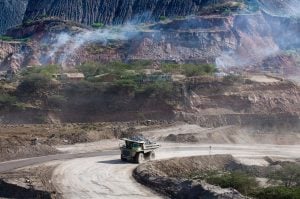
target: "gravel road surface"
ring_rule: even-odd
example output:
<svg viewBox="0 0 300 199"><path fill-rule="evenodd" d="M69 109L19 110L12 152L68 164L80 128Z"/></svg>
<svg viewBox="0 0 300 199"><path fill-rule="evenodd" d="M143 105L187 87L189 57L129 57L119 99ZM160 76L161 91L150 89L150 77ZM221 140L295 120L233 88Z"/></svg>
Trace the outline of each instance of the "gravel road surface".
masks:
<svg viewBox="0 0 300 199"><path fill-rule="evenodd" d="M137 183L132 176L132 172L137 165L135 164L121 162L119 155L108 154L94 157L84 158L69 160L59 165L54 171L53 178L52 180L58 192L62 193L64 197L68 199L91 198L107 198L111 199L118 198L135 198L139 199L146 198L161 198L161 197L147 188ZM200 155L219 154L231 154L243 163L254 165L263 165L268 163L264 159L265 156L270 156L279 159L294 159L300 157L300 146L296 145L292 146L262 145L212 145L212 151L209 150L209 145L177 145L167 144L157 152L158 159L177 157Z"/></svg>

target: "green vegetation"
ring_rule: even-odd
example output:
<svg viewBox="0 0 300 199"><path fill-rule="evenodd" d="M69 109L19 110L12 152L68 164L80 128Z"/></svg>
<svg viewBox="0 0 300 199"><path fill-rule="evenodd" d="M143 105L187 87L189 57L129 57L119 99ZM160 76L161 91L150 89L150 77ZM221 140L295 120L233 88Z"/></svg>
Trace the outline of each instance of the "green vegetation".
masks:
<svg viewBox="0 0 300 199"><path fill-rule="evenodd" d="M239 11L244 10L245 6L244 2L236 1L229 1L221 3L220 1L214 1L210 3L209 6L204 7L203 10L204 13L217 13L225 15L229 15L237 11Z"/></svg>
<svg viewBox="0 0 300 199"><path fill-rule="evenodd" d="M269 187L260 187L259 183L256 180L256 175L240 171L230 171L232 172L217 171L195 172L188 175L187 178L195 180L204 180L210 184L216 185L225 188L233 188L237 190L242 194L248 196L259 199L300 199L300 165L293 163L285 163L281 166L282 168L275 171L270 172L267 176L269 180Z"/></svg>
<svg viewBox="0 0 300 199"><path fill-rule="evenodd" d="M7 94L0 94L0 110L6 109L7 110L16 109L23 110L25 108L25 104L21 102L19 102L16 96L14 96Z"/></svg>
<svg viewBox="0 0 300 199"><path fill-rule="evenodd" d="M161 70L157 69L159 65L155 64L149 60L134 60L127 63L120 62L100 63L85 63L76 67L75 72L82 72L85 76L85 80L65 82L59 79L55 79L61 72L60 66L54 65L50 65L33 67L29 67L21 71L13 83L13 88L9 91L11 98L4 96L0 106L18 106L21 108L27 107L45 109L62 109L74 106L79 106L90 107L89 111L94 111L96 110L87 104L95 104L99 103L99 99L104 101L107 100L98 96L129 95L126 97L144 97L155 98L162 100L169 104L171 98L174 94L175 89L171 74L183 74L188 76L209 75L215 71L215 66L206 64L202 65L190 64L161 64Z"/></svg>
<svg viewBox="0 0 300 199"><path fill-rule="evenodd" d="M281 185L287 188L291 188L297 186L300 188L300 166L295 164L285 164L281 169L273 172L268 176L270 180L276 183L280 182L280 186Z"/></svg>
<svg viewBox="0 0 300 199"><path fill-rule="evenodd" d="M129 63L117 62L113 62L105 64L93 63L85 63L77 67L78 71L82 72L85 76L87 81L95 83L108 82L113 85L119 88L126 88L131 90L137 93L158 94L171 94L172 88L171 74L182 74L190 77L194 76L211 75L216 71L216 66L209 64L179 64L165 63L161 65L161 71L159 71L150 75L145 75L145 69L152 68L152 61L146 60L136 60Z"/></svg>
<svg viewBox="0 0 300 199"><path fill-rule="evenodd" d="M5 41L13 41L14 39L12 37L4 35L1 35L0 38L0 40Z"/></svg>
<svg viewBox="0 0 300 199"><path fill-rule="evenodd" d="M20 73L21 77L17 79L21 80L16 87L14 94L16 97L19 103L17 103L18 108L25 108L24 104L33 105L40 108L44 106L49 106L50 108L54 108L58 107L58 104L62 103L63 99L56 96L54 93L57 92L58 83L53 80L53 74L56 74L59 70L58 66L52 65L41 67L33 67L25 69Z"/></svg>
<svg viewBox="0 0 300 199"><path fill-rule="evenodd" d="M31 39L29 38L14 38L9 36L3 35L1 35L0 38L0 40L9 42L12 41L25 42L27 42Z"/></svg>
<svg viewBox="0 0 300 199"><path fill-rule="evenodd" d="M82 65L77 67L78 70L83 73L87 79L92 81L97 79L93 78L96 76L105 74L109 73L110 74L116 75L121 77L130 75L131 74L135 74L140 73L142 69L146 68L147 66L151 65L152 61L134 61L136 62L129 63L129 64L121 62L111 62L106 64L90 63L85 63Z"/></svg>
<svg viewBox="0 0 300 199"><path fill-rule="evenodd" d="M39 66L27 68L21 72L21 75L24 77L36 74L49 78L50 78L55 74L59 73L60 70L58 65L47 65L45 66Z"/></svg>
<svg viewBox="0 0 300 199"><path fill-rule="evenodd" d="M47 94L45 94L45 93L52 88L52 83L50 78L46 76L39 74L30 74L32 75L27 75L21 82L18 86L17 89L18 96L27 96L42 97Z"/></svg>
<svg viewBox="0 0 300 199"><path fill-rule="evenodd" d="M114 62L105 64L87 63L77 67L80 72L84 73L87 81L94 83L109 82L111 86L121 89L121 88L125 88L137 93L157 94L161 94L166 95L171 93L172 87L172 82L165 78L163 74L154 74L149 76L145 75L143 70L147 68L152 65L152 61L146 60L137 60L130 63Z"/></svg>
<svg viewBox="0 0 300 199"><path fill-rule="evenodd" d="M98 23L93 23L92 26L94 28L99 29L104 27L104 24L102 23L96 22Z"/></svg>
<svg viewBox="0 0 300 199"><path fill-rule="evenodd" d="M165 16L160 16L159 19L161 21L166 21L168 18Z"/></svg>
<svg viewBox="0 0 300 199"><path fill-rule="evenodd" d="M255 178L248 175L244 173L240 172L234 172L230 173L226 173L222 175L223 174L209 176L206 180L207 182L211 184L218 185L223 188L233 188L237 190L241 193L246 195L251 192L254 191L258 184L255 179Z"/></svg>
<svg viewBox="0 0 300 199"><path fill-rule="evenodd" d="M37 17L39 19L44 19L50 17L46 14L42 14Z"/></svg>
<svg viewBox="0 0 300 199"><path fill-rule="evenodd" d="M254 177L251 176L242 172L237 171L235 172L222 173L216 172L212 172L207 176L204 179L209 183L215 185L217 185L223 188L233 188L237 190L241 193L247 195L251 193L257 189L258 185L258 184Z"/></svg>
<svg viewBox="0 0 300 199"><path fill-rule="evenodd" d="M162 71L165 73L172 73L183 74L187 76L187 77L198 76L207 75L211 75L217 71L216 67L214 65L210 64L169 64L163 64L162 67Z"/></svg>
<svg viewBox="0 0 300 199"><path fill-rule="evenodd" d="M22 25L28 26L33 24L35 22L33 20L29 19L28 18L25 22L24 20Z"/></svg>
<svg viewBox="0 0 300 199"><path fill-rule="evenodd" d="M49 65L45 66L40 66L27 68L21 71L20 75L22 76L20 78L21 80L16 90L18 96L22 95L23 96L27 95L28 96L33 95L37 95L41 96L43 92L48 92L48 88L49 89L53 88L54 84L53 80L52 79L54 74L60 73L59 72L60 68L56 65Z"/></svg>
<svg viewBox="0 0 300 199"><path fill-rule="evenodd" d="M270 187L262 189L251 195L254 197L258 199L300 199L300 188L290 188L278 186L276 187Z"/></svg>
<svg viewBox="0 0 300 199"><path fill-rule="evenodd" d="M17 101L17 100L15 96L13 96L6 94L0 94L0 109L4 108L5 107L10 107L15 105Z"/></svg>

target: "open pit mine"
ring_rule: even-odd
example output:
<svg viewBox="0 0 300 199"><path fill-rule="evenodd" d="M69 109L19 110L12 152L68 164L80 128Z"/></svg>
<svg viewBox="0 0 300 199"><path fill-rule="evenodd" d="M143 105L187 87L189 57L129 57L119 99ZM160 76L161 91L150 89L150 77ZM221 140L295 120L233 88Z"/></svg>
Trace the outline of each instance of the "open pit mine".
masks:
<svg viewBox="0 0 300 199"><path fill-rule="evenodd" d="M262 199L300 199L300 4L299 0L108 0L0 0L0 198L40 199L115 198L140 198L241 199L247 198Z"/></svg>

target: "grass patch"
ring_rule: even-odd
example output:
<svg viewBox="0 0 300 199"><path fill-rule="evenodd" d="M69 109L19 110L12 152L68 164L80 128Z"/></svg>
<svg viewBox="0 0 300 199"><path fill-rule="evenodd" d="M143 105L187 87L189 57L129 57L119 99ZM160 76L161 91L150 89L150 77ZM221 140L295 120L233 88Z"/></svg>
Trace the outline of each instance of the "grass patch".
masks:
<svg viewBox="0 0 300 199"><path fill-rule="evenodd" d="M30 74L32 75L28 75L24 78L23 79L18 86L16 91L17 95L21 98L26 96L28 97L41 98L45 98L47 95L54 87L52 80L48 77L40 74Z"/></svg>
<svg viewBox="0 0 300 199"><path fill-rule="evenodd" d="M235 12L243 10L247 7L246 6L244 2L236 1L232 1L221 3L218 2L218 1L214 1L216 2L211 3L207 6L203 8L203 13L217 13L225 15L229 15Z"/></svg>
<svg viewBox="0 0 300 199"><path fill-rule="evenodd" d="M96 22L98 23L94 23L93 22L92 27L98 29L104 28L104 24L102 23Z"/></svg>
<svg viewBox="0 0 300 199"><path fill-rule="evenodd" d="M168 18L165 16L160 16L159 19L161 21L166 21Z"/></svg>
<svg viewBox="0 0 300 199"><path fill-rule="evenodd" d="M262 189L261 189L253 194L251 195L254 197L258 199L300 199L300 187L292 188L291 188L280 186L276 187L270 187Z"/></svg>
<svg viewBox="0 0 300 199"><path fill-rule="evenodd" d="M195 172L187 175L186 177L193 180L198 180L200 181L205 180L207 183L222 187L223 188L234 188L242 194L248 196L259 199L300 199L300 165L293 163L285 163L281 165L281 169L278 169L269 173L268 177L269 181L269 186L265 188L260 186L255 177L254 174L250 174L242 171L217 171Z"/></svg>
<svg viewBox="0 0 300 199"><path fill-rule="evenodd" d="M186 77L198 76L209 75L213 75L217 70L215 66L216 65L208 64L174 64L170 63L172 64L163 64L162 66L162 70L164 73L181 74L188 76Z"/></svg>
<svg viewBox="0 0 300 199"><path fill-rule="evenodd" d="M60 72L59 66L57 65L47 65L45 66L39 66L27 68L21 72L21 75L24 77L26 77L37 74L41 76L47 77L48 78L52 78L54 74L56 74Z"/></svg>
<svg viewBox="0 0 300 199"><path fill-rule="evenodd" d="M125 77L131 74L142 74L141 70L146 68L152 64L152 62L151 61L143 60L136 60L138 61L133 61L130 63L116 62L112 62L105 64L93 63L91 62L85 63L77 67L77 68L80 72L84 73L85 77L90 80L93 80L93 77L100 75L106 74L110 74L115 75L122 77L124 76Z"/></svg>
<svg viewBox="0 0 300 199"><path fill-rule="evenodd" d="M14 39L12 37L4 35L1 35L0 38L0 40L5 41L13 41Z"/></svg>
<svg viewBox="0 0 300 199"><path fill-rule="evenodd" d="M248 195L257 189L258 185L258 183L255 179L255 178L249 175L242 172L233 172L229 173L216 173L209 176L205 179L208 183L215 185L217 185L223 188L233 188L237 190L241 193L245 195Z"/></svg>
<svg viewBox="0 0 300 199"><path fill-rule="evenodd" d="M10 107L16 104L17 100L18 99L14 96L13 96L6 94L0 94L0 107L2 108L6 107Z"/></svg>

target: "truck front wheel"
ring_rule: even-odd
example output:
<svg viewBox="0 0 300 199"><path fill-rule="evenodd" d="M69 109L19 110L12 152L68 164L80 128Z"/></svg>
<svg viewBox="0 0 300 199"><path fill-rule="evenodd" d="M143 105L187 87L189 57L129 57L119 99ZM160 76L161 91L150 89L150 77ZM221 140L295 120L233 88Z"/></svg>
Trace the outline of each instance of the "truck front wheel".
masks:
<svg viewBox="0 0 300 199"><path fill-rule="evenodd" d="M144 154L142 153L138 153L136 156L136 162L139 163L139 164L144 162L145 160Z"/></svg>

